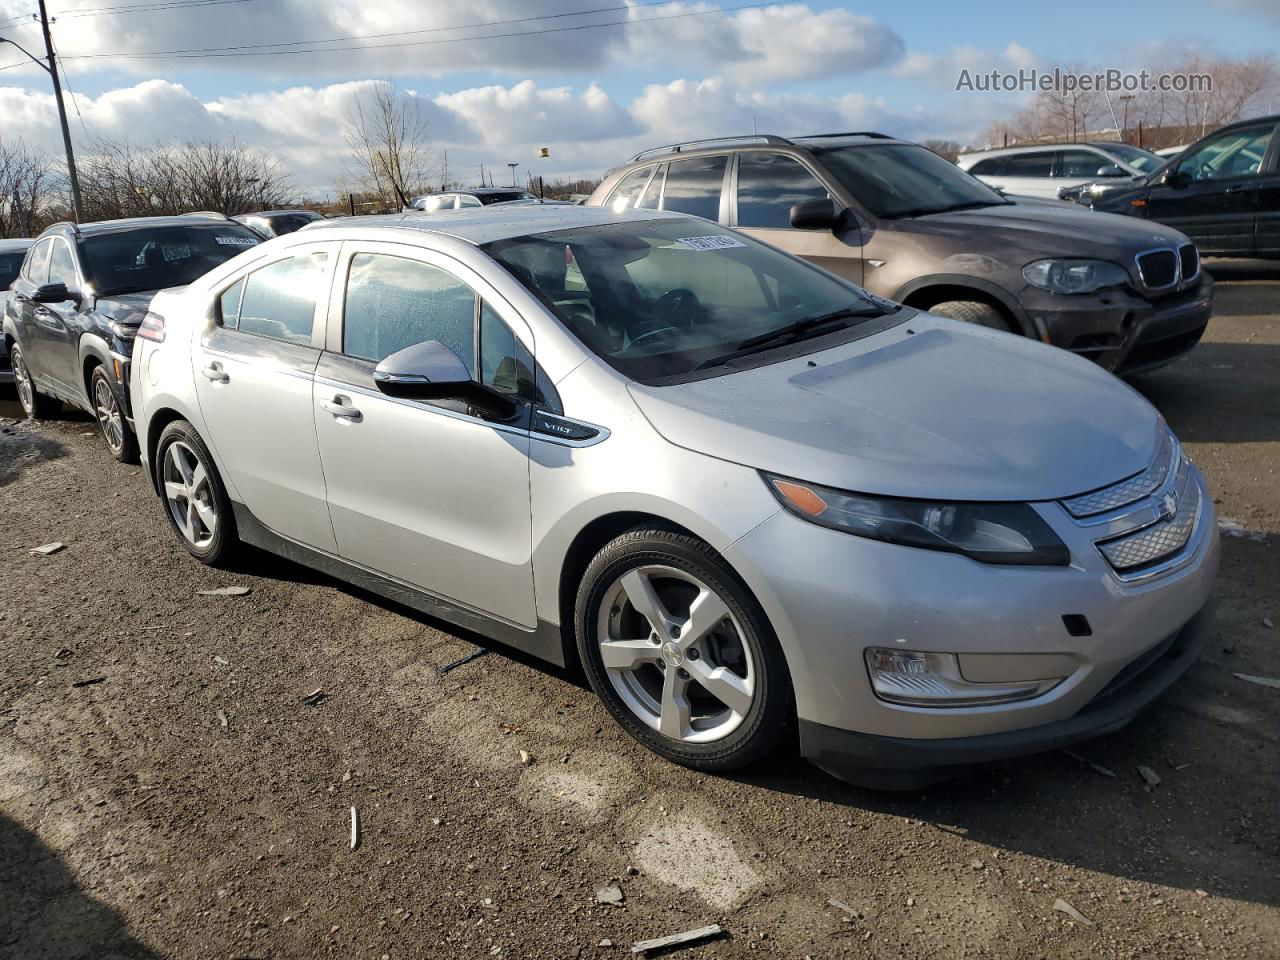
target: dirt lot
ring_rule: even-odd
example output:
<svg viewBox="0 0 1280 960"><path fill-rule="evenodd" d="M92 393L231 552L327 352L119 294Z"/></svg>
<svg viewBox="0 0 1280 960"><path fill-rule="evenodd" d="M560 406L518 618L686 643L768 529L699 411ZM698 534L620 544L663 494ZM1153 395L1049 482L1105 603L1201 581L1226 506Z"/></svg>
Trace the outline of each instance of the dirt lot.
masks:
<svg viewBox="0 0 1280 960"><path fill-rule="evenodd" d="M1225 537L1217 634L1195 671L1162 703L1124 732L1079 751L1112 777L1061 753L1008 764L914 797L850 788L793 759L735 778L704 778L651 757L621 734L579 681L506 655L491 654L440 678L434 668L471 650L472 640L285 562L258 554L230 574L201 568L178 547L139 471L112 462L85 418L71 417L35 428L7 419L0 430L0 958L204 958L625 957L632 941L719 922L731 937L679 957L1230 957L1280 957L1280 691L1235 679L1236 672L1280 678L1280 464L1280 269L1258 264L1216 264L1220 305L1205 342L1191 357L1140 382L1204 466L1224 517L1239 522L1244 535ZM621 907L597 904L594 890L613 882L626 894ZM231 584L253 588L247 597L204 597L197 591ZM350 850L350 807L360 809L364 842ZM1093 922L1089 926L1053 909L1060 897ZM48 558L28 551L53 540L68 546ZM1153 767L1163 784L1146 788L1137 766ZM300 701L318 687L329 697L312 706Z"/></svg>

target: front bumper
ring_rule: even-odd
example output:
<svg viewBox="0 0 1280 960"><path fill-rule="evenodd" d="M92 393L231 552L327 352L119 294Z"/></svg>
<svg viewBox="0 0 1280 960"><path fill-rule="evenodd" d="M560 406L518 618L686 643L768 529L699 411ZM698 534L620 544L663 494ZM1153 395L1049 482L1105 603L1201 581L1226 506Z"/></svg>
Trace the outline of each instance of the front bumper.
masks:
<svg viewBox="0 0 1280 960"><path fill-rule="evenodd" d="M1214 279L1202 271L1197 282L1189 288L1149 299L1127 290L1109 290L1090 295L1058 296L1029 286L1020 293L1020 300L1043 340L1081 355L1116 373L1128 375L1166 364L1192 349L1199 341L1212 315Z"/></svg>
<svg viewBox="0 0 1280 960"><path fill-rule="evenodd" d="M1172 686L1194 663L1204 646L1213 614L1211 602L1175 633L1145 652L1072 717L1040 726L1001 733L936 740L924 740L863 734L802 720L798 724L802 754L814 764L846 782L881 789L919 789L948 778L978 764L1057 749L1120 730Z"/></svg>

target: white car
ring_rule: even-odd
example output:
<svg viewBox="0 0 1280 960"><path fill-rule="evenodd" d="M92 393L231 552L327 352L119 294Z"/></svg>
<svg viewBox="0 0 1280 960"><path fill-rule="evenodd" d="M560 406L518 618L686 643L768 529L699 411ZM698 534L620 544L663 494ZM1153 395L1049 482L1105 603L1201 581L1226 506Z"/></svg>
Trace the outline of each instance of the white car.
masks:
<svg viewBox="0 0 1280 960"><path fill-rule="evenodd" d="M1014 147L963 154L955 160L957 165L990 186L1008 194L1057 199L1061 190L1103 179L1122 184L1151 172L1165 161L1149 151L1123 143L1094 142Z"/></svg>

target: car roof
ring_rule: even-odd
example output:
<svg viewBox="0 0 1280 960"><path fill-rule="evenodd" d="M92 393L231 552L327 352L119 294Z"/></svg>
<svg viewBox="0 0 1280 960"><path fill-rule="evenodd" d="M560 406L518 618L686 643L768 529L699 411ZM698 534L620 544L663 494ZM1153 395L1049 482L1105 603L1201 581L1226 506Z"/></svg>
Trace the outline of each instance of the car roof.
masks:
<svg viewBox="0 0 1280 960"><path fill-rule="evenodd" d="M229 218L224 219L219 216L186 214L186 215L128 218L84 223L78 225L68 222L53 224L41 233L41 237L54 234L88 236L105 233L119 232L158 227L165 227L207 225L216 225L249 228Z"/></svg>
<svg viewBox="0 0 1280 960"><path fill-rule="evenodd" d="M258 211L242 214L232 219L240 220L241 217L270 217L286 215L308 214L322 215L314 211L308 210L304 208L293 208L289 209L285 209Z"/></svg>
<svg viewBox="0 0 1280 960"><path fill-rule="evenodd" d="M653 210L618 213L607 207L529 204L471 209L441 211L428 215L417 212L397 214L349 217L314 222L291 236L309 235L314 239L317 233L334 229L394 229L448 235L476 245L538 233L578 227L604 225L618 222L663 219L680 219L703 222L683 214Z"/></svg>
<svg viewBox="0 0 1280 960"><path fill-rule="evenodd" d="M30 238L12 238L8 239L0 239L0 252L6 253L26 250L34 243L34 239Z"/></svg>
<svg viewBox="0 0 1280 960"><path fill-rule="evenodd" d="M1096 149L1101 148L1101 144L1089 142L1069 142L1065 143L1025 144L1007 147L970 151L959 154L957 159L986 158L1015 155L1030 152L1052 151L1072 147L1090 147Z"/></svg>

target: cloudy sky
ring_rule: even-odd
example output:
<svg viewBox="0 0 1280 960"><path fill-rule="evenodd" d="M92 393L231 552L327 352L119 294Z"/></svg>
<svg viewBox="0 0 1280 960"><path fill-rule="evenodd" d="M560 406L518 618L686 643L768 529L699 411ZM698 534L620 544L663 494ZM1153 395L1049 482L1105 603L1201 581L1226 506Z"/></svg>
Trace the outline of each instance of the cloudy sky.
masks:
<svg viewBox="0 0 1280 960"><path fill-rule="evenodd" d="M544 175L597 175L645 146L689 138L753 132L799 133L871 128L914 139L937 137L967 141L1018 106L1016 97L955 91L957 73L1065 62L1136 70L1161 53L1242 54L1280 50L1280 0L1075 0L1053 16L1047 5L1001 0L972 4L895 0L783 3L692 0L323 0L49 0L54 34L77 103L70 120L77 141L99 135L145 143L160 138L236 138L278 152L300 190L318 196L332 190L344 163L343 121L351 101L381 78L418 98L429 120L437 160L447 153L451 179L477 183L480 163L505 171L508 161ZM0 45L0 134L53 150L59 143L48 80L12 46ZM0 0L0 34L38 53L41 33L29 20L36 0ZM551 148L551 159L535 158L540 146Z"/></svg>

